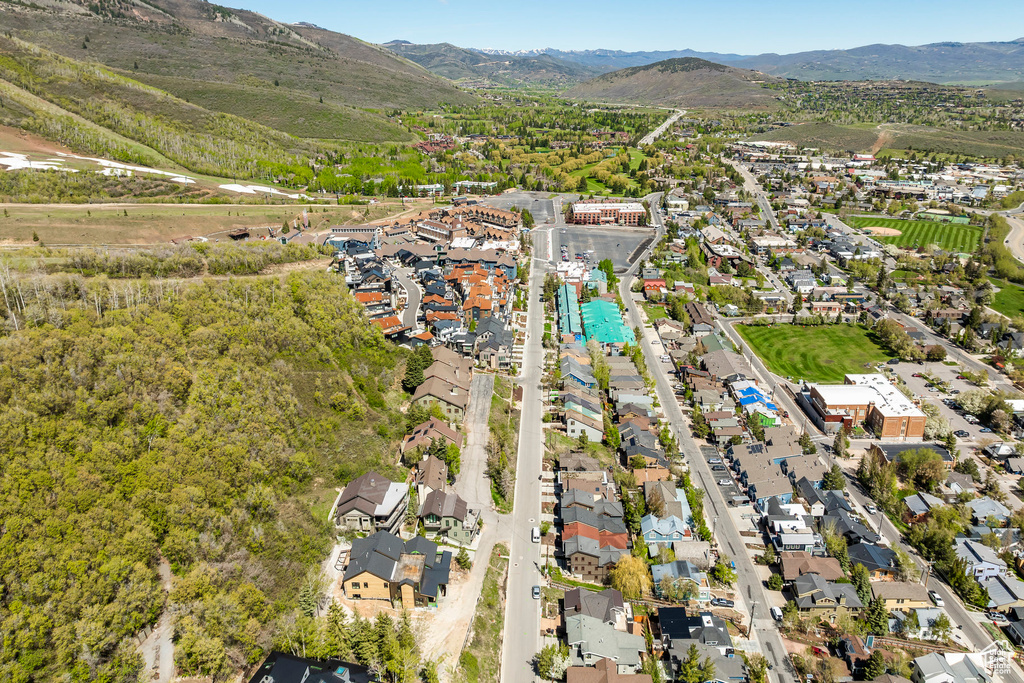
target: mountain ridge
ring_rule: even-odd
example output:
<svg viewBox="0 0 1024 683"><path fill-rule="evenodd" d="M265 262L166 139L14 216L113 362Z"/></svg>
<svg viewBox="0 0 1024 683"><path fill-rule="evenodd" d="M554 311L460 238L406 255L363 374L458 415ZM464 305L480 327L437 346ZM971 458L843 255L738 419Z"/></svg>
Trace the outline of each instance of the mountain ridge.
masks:
<svg viewBox="0 0 1024 683"><path fill-rule="evenodd" d="M527 50L505 50L486 48L463 48L481 54L517 57L548 55L564 61L582 64L607 73L619 69L655 63L667 59L693 57L731 66L756 70L779 77L806 80L917 80L939 83L970 82L990 82L994 83L1024 81L1024 37L1012 40L979 42L944 41L915 46L878 43L843 49L806 51L786 54L771 52L754 55L706 52L692 50L628 51L601 48L586 50L560 50L556 48L543 48Z"/></svg>

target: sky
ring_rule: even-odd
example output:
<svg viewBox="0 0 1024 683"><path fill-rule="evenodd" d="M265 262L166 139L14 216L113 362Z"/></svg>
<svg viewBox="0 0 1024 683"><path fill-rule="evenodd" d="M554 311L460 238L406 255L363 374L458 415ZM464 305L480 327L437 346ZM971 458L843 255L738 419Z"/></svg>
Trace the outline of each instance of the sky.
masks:
<svg viewBox="0 0 1024 683"><path fill-rule="evenodd" d="M699 0L507 0L501 3L490 0L289 0L219 0L226 5L257 11L281 22L305 21L377 44L399 39L417 43L447 42L463 47L521 50L551 47L564 50L609 49L640 51L691 49L706 52L749 54L773 52L782 54L823 49L842 49L877 43L921 44L948 41L971 42L1015 40L1024 37L1024 1L1015 0L861 0L840 3L805 0Z"/></svg>

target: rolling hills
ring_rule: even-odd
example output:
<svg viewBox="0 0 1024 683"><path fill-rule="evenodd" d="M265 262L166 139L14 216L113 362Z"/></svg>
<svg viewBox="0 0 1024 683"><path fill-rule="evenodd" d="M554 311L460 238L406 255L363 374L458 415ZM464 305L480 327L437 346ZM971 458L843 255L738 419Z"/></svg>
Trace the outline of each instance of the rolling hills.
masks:
<svg viewBox="0 0 1024 683"><path fill-rule="evenodd" d="M679 107L772 107L775 102L773 93L761 85L776 79L753 71L739 69L693 57L666 60L648 65L628 68L605 74L575 86L563 94L569 98L603 102L617 102Z"/></svg>
<svg viewBox="0 0 1024 683"><path fill-rule="evenodd" d="M358 39L309 25L287 25L253 12L231 9L198 0L161 0L160 4L114 0L55 0L45 8L26 4L0 3L0 21L12 35L78 61L101 63L116 73L153 86L212 111L233 114L296 136L372 142L409 140L410 134L381 115L381 110L433 108L443 103L472 103L476 98L411 62Z"/></svg>

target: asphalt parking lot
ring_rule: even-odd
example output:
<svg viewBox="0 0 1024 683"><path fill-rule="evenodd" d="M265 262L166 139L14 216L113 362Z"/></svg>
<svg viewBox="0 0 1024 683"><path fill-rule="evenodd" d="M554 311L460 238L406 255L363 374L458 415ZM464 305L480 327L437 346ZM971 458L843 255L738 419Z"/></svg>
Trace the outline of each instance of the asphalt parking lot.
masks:
<svg viewBox="0 0 1024 683"><path fill-rule="evenodd" d="M507 210L514 208L525 208L529 210L537 225L542 225L555 218L553 201L550 197L550 193L515 192L503 194L499 196L481 199L481 203L496 208Z"/></svg>
<svg viewBox="0 0 1024 683"><path fill-rule="evenodd" d="M910 363L905 362L898 365L886 365L885 367L894 369L907 384L911 391L924 401L937 406L942 416L946 417L954 431L961 430L968 432L968 437L958 437L958 441L972 443L984 438L994 436L990 433L984 433L980 431L985 425L972 425L941 401L945 398L956 398L952 391L957 390L965 392L979 387L967 381L955 379L960 371L958 366L947 366L940 362ZM913 377L914 374L926 374L949 383L950 393L928 391L929 385L925 377Z"/></svg>
<svg viewBox="0 0 1024 683"><path fill-rule="evenodd" d="M651 229L613 228L568 225L562 227L554 228L555 258L560 258L558 254L562 245L566 246L570 261L578 254L585 254L592 249L591 262L595 265L601 260L607 258L611 259L616 272L625 272L631 264L627 259L636 252L642 243L652 238L654 234Z"/></svg>

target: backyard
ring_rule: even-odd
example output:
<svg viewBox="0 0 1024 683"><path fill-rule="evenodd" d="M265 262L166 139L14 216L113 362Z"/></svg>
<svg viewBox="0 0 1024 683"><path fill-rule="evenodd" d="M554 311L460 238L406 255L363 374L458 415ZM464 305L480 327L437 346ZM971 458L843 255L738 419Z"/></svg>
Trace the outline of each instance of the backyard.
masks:
<svg viewBox="0 0 1024 683"><path fill-rule="evenodd" d="M983 228L979 226L916 220L907 220L868 216L853 216L845 220L848 224L861 229L872 228L881 228L898 231L900 234L873 234L874 238L881 242L894 244L899 247L911 249L934 244L942 249L962 253L971 253L977 249Z"/></svg>
<svg viewBox="0 0 1024 683"><path fill-rule="evenodd" d="M736 325L737 330L750 347L774 374L794 380L827 383L841 383L846 373L874 372L873 367L891 357L876 343L874 335L859 325L827 325L816 327L806 327L784 324L771 326L758 326Z"/></svg>

